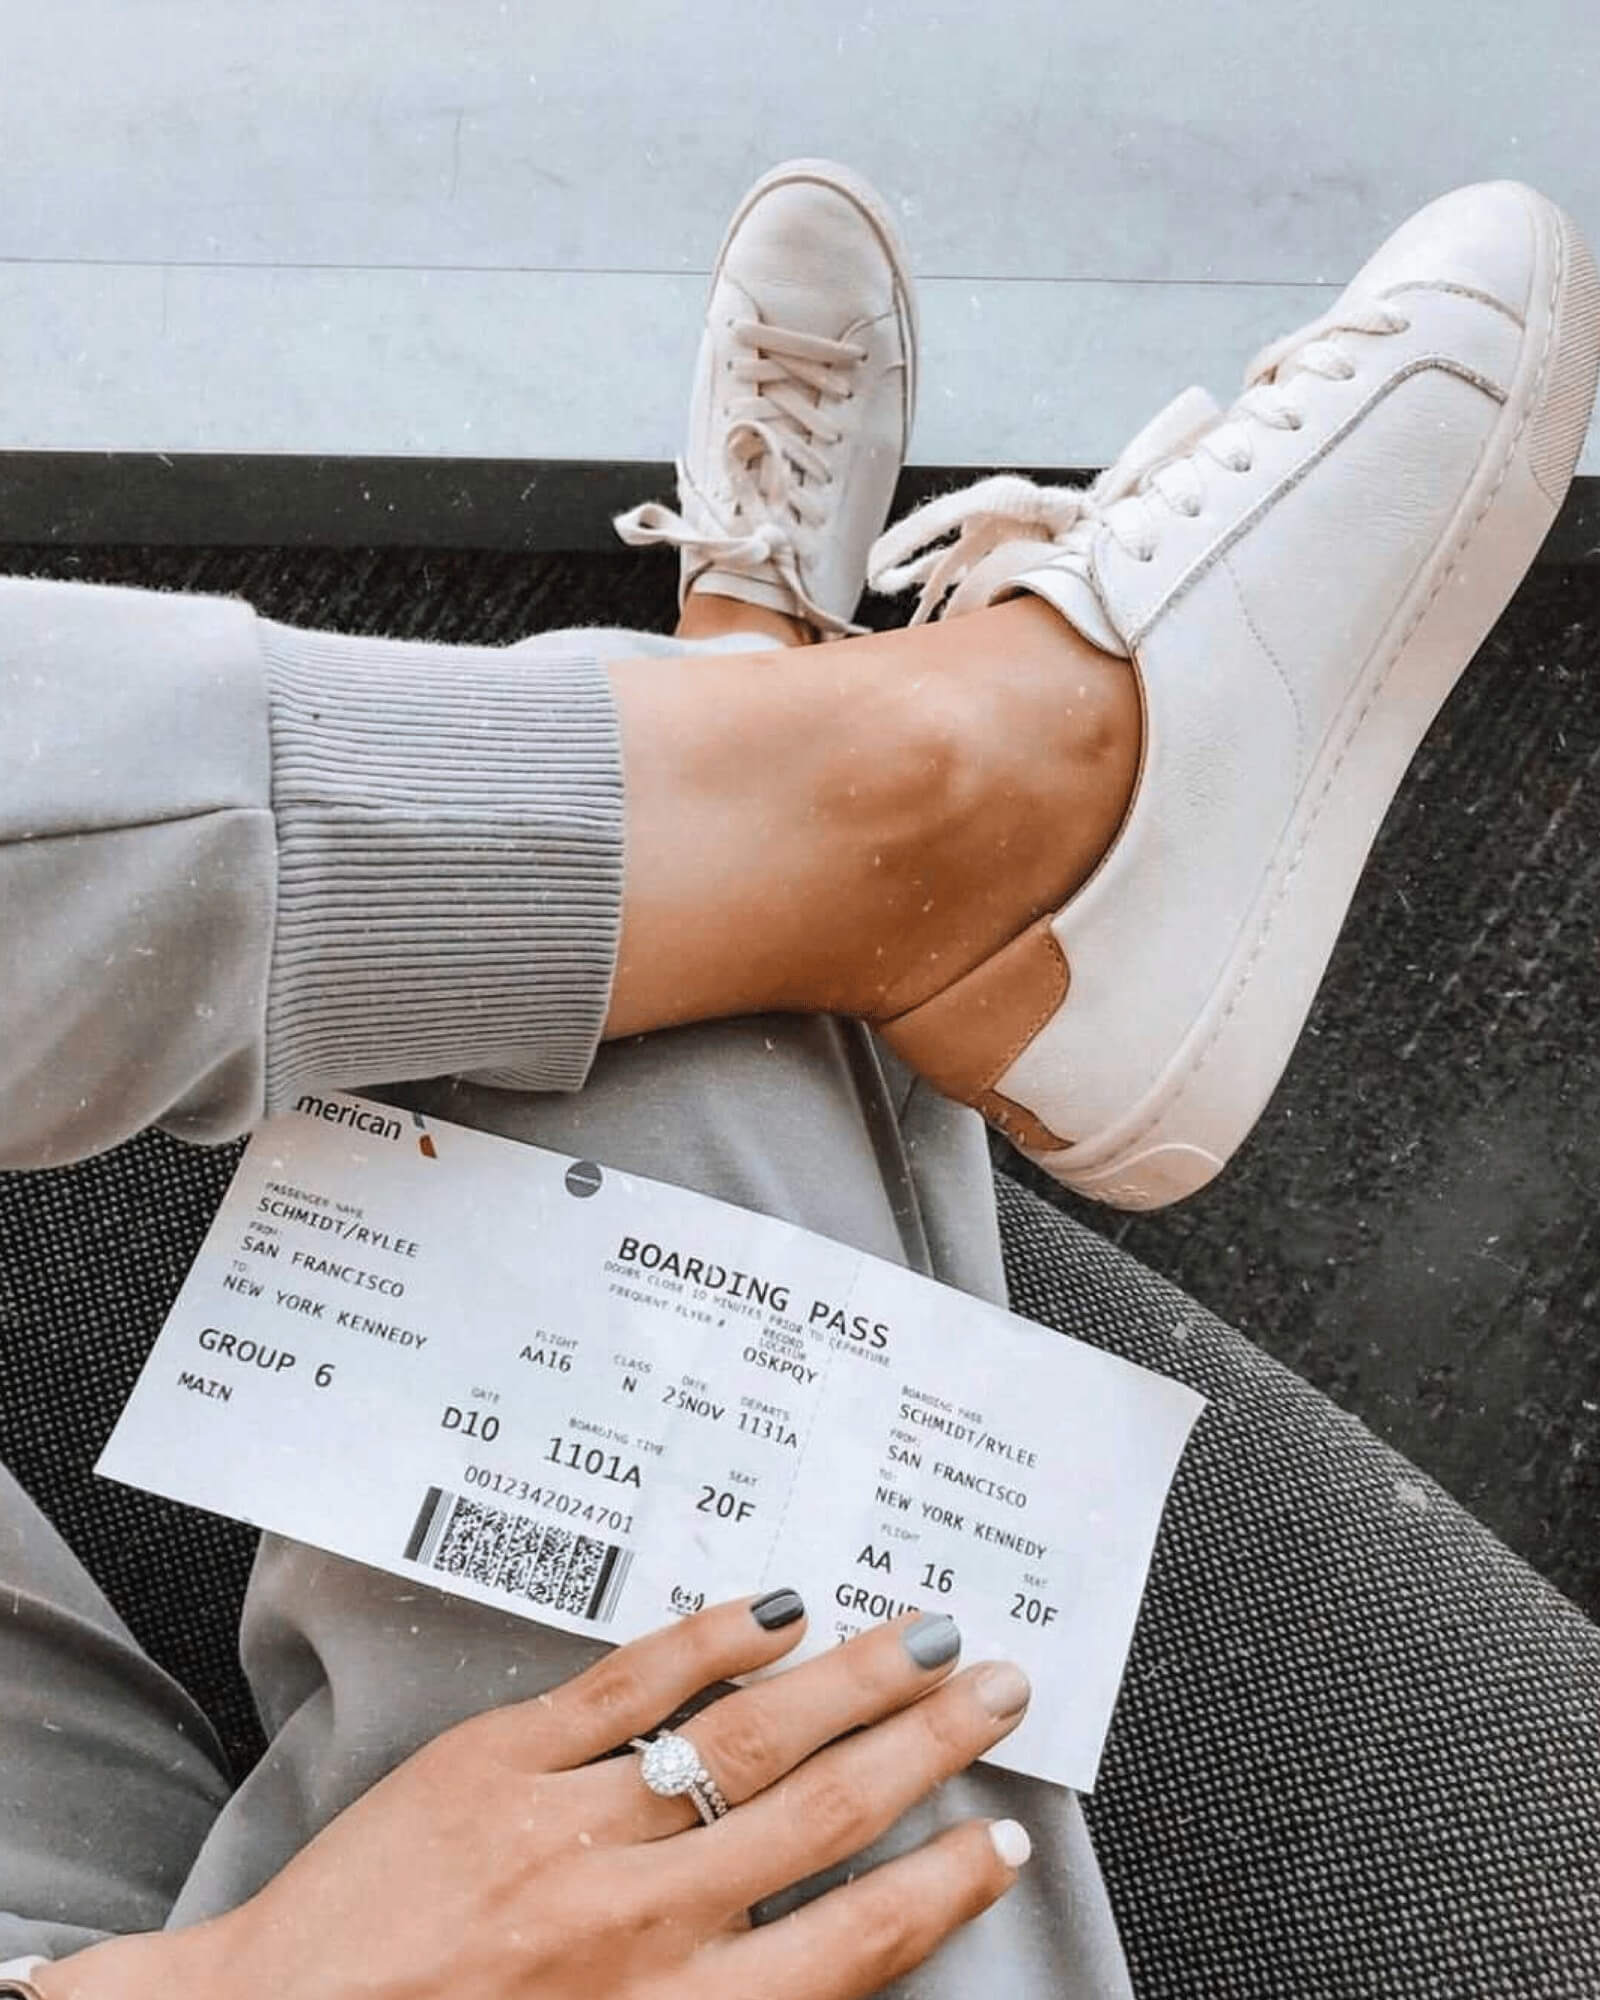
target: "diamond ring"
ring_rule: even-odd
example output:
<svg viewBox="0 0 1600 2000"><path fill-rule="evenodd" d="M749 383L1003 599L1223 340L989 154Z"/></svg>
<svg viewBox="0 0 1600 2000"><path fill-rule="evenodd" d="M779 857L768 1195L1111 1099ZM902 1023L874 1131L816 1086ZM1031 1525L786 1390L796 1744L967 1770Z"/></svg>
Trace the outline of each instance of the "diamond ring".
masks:
<svg viewBox="0 0 1600 2000"><path fill-rule="evenodd" d="M643 1784L659 1797L688 1796L705 1825L729 1813L729 1803L706 1768L695 1745L684 1736L665 1731L652 1739L631 1738L631 1746L640 1752L639 1767Z"/></svg>

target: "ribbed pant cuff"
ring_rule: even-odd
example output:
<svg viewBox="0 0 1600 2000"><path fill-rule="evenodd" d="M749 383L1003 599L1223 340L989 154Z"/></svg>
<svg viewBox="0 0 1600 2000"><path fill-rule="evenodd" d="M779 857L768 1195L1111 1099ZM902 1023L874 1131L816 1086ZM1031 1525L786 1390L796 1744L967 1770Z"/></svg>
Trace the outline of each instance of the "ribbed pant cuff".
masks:
<svg viewBox="0 0 1600 2000"><path fill-rule="evenodd" d="M623 800L619 733L607 674L594 658L519 658L517 653L303 632L260 620L268 683L279 860L277 921L267 1020L267 1109L283 1109L306 1081L332 1086L396 1081L483 1067L512 1066L526 1089L576 1090L589 1072L607 1011L621 923Z"/></svg>

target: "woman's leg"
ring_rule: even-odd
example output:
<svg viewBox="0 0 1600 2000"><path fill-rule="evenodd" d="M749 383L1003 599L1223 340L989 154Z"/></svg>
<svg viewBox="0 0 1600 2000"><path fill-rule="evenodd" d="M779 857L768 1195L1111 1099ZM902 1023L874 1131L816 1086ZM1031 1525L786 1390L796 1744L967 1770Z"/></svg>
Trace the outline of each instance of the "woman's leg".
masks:
<svg viewBox="0 0 1600 2000"><path fill-rule="evenodd" d="M741 594L752 581L714 570L686 587L679 641L619 632L552 633L519 649L533 665L587 653L607 661L624 743L626 856L622 946L604 1045L580 1094L522 1094L516 1055L485 1076L408 1085L385 1095L433 1115L687 1186L836 1238L998 1303L1004 1296L990 1169L981 1122L913 1077L861 1022L834 1016L897 1011L945 984L1089 871L1116 829L1137 762L1139 715L1128 670L1083 648L1055 615L1021 604L954 626L811 647L805 618ZM337 1812L415 1748L461 1718L567 1680L602 1646L268 1536L247 1595L241 1647L272 1745L219 1820L171 1914L174 1925L195 1921L246 1898ZM1036 1857L1013 1895L916 1977L923 2000L956 2000L1002 1972L1016 2000L1114 1999L1128 1990L1120 1946L1075 1799L1061 1790L982 1770L948 1785L897 1834L901 1844L970 1813L1025 1820ZM995 842L1016 848L1010 880L995 881ZM841 566L817 539L812 581Z"/></svg>
<svg viewBox="0 0 1600 2000"><path fill-rule="evenodd" d="M857 504L850 537L797 529L791 576L804 590L786 612L765 601L791 573L729 573L734 550L722 547L686 598L683 624L696 652L629 634L564 635L524 649L557 668L579 650L609 660L624 739L629 851L624 951L605 1048L581 1096L521 1096L474 1081L409 1085L403 1100L506 1136L581 1152L758 1208L998 1300L1002 1292L986 1151L979 1123L915 1082L861 1026L818 1016L816 1009L894 1010L941 986L1089 868L1109 835L1137 746L1107 718L1127 671L1078 658L1067 630L1025 605L947 629L788 652L778 670L761 648L806 638L805 605L840 623L853 607L872 527ZM268 1537L248 1593L242 1647L272 1745L210 1829L168 1919L181 1925L242 1900L375 1778L458 1718L568 1679L598 1646ZM1118 1946L1075 1804L1061 1792L982 1772L946 1788L905 1836L960 1813L1016 1814L1030 1823L1038 1855L1024 1886L917 1985L924 1995L965 1994L999 1962L1019 1996L1125 1992ZM335 669L363 691L364 725L382 736L382 701L404 697L420 649L282 635L312 731ZM770 355L749 362L755 412L727 413L730 432L754 421L806 464L830 415L802 353L793 380L774 381ZM900 406L906 363L900 307L878 312L853 408ZM841 488L887 492L897 463L860 433L839 462ZM830 288L851 255L829 221L816 282ZM1029 857L1003 886L993 880L996 839ZM871 243L863 284L889 287ZM503 672L503 662L462 657L461 672ZM1070 768L1044 771L1052 745Z"/></svg>
<svg viewBox="0 0 1600 2000"><path fill-rule="evenodd" d="M603 1047L583 1092L535 1095L467 1079L443 1079L382 1094L427 1114L673 1182L803 1226L1002 1304L1004 1287L987 1146L978 1115L937 1096L857 1021L767 1014L618 1038ZM242 1655L273 1742L217 1824L171 1914L174 1925L195 1921L245 1898L331 1817L413 1749L478 1709L532 1696L580 1671L605 1646L267 1536L247 1594ZM1128 1990L1120 1945L1076 1800L1062 1790L985 1769L946 1785L883 1852L968 1814L1022 1818L1035 1838L1035 1858L1014 1893L916 1976L919 2000L962 2000L1001 1966L1016 2000L1114 1999ZM574 645L650 664L661 677L698 671L731 646L747 678L787 676L800 656L746 658L783 641L754 627L689 646L648 635L591 632L547 634L519 649L532 657L557 657Z"/></svg>

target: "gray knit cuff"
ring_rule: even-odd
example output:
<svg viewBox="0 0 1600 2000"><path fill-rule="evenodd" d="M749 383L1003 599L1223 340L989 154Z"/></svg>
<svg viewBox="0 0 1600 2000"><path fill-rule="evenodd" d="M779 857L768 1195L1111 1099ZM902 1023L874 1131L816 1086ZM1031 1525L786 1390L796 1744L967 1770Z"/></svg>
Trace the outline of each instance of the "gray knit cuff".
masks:
<svg viewBox="0 0 1600 2000"><path fill-rule="evenodd" d="M623 820L620 738L608 679L599 662L303 632L261 620L272 733L273 803L278 835L278 911L267 1015L267 1110L284 1109L305 1082L334 1086L389 1082L510 1063L529 1089L575 1090L585 1081L606 1019L620 927Z"/></svg>

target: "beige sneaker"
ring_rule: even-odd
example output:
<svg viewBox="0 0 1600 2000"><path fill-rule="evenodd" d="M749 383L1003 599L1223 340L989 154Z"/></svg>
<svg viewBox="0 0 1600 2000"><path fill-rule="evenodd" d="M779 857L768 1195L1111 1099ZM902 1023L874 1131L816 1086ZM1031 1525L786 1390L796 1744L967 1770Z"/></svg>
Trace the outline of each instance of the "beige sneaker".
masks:
<svg viewBox="0 0 1600 2000"><path fill-rule="evenodd" d="M1257 357L1240 400L1225 414L1199 390L1181 396L1092 488L1050 490L1002 479L936 502L883 539L873 561L883 586L924 585L919 615L962 611L1025 591L1048 600L1089 641L1133 662L1144 708L1143 766L1125 824L1095 873L1070 901L943 992L880 1030L945 1093L975 1104L1064 1185L1122 1208L1156 1208L1206 1184L1249 1134L1295 1046L1379 823L1427 727L1519 582L1561 506L1584 438L1600 365L1600 280L1573 223L1531 189L1498 182L1448 194L1403 225L1326 314Z"/></svg>
<svg viewBox="0 0 1600 2000"><path fill-rule="evenodd" d="M884 203L862 179L828 161L798 160L775 168L752 187L733 218L716 262L693 389L687 451L676 467L680 512L652 501L617 518L616 531L630 546L668 544L681 550L680 603L695 588L797 617L827 638L848 634L865 584L868 553L887 516L914 420L917 315L906 258Z"/></svg>

